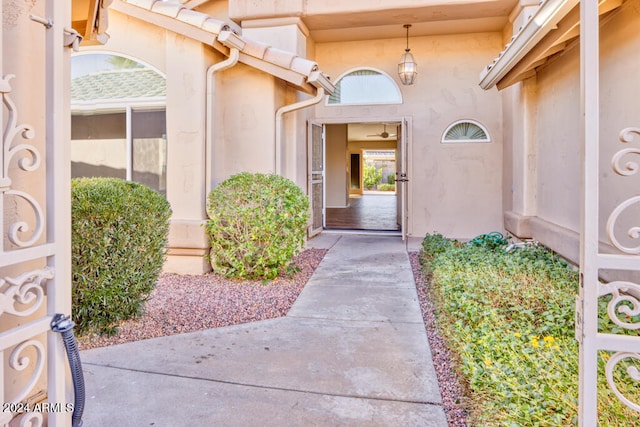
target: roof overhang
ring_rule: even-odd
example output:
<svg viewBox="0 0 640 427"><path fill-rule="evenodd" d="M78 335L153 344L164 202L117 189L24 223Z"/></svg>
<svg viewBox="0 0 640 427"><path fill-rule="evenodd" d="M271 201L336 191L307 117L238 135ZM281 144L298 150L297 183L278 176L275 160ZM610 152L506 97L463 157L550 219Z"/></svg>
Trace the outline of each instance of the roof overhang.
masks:
<svg viewBox="0 0 640 427"><path fill-rule="evenodd" d="M580 13L579 0L547 0L541 4L539 9L510 41L496 59L481 72L479 85L484 89L489 89L495 86L499 89L503 89L536 74L536 69L547 62L554 56L563 51L575 41L579 35ZM625 0L599 0L599 11L600 15L611 11L619 7Z"/></svg>
<svg viewBox="0 0 640 427"><path fill-rule="evenodd" d="M213 18L206 14L189 9L178 3L171 3L152 0L115 0L111 8L117 11L211 46L226 56L230 56L230 49L238 49L240 62L265 72L283 80L298 90L311 94L315 94L320 83L327 93L333 93L334 87L325 75L321 80L313 73L319 71L315 62L299 57L292 53L283 51L243 37L233 25Z"/></svg>
<svg viewBox="0 0 640 427"><path fill-rule="evenodd" d="M72 0L72 26L82 38L81 45L88 45L105 44L109 38L107 31L108 21L108 7L113 0Z"/></svg>

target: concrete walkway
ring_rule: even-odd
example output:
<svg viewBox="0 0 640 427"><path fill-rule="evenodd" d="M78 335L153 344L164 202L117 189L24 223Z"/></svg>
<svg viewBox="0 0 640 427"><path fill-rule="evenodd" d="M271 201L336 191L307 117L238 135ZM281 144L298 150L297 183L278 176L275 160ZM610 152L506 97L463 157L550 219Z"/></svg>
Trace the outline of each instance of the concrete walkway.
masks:
<svg viewBox="0 0 640 427"><path fill-rule="evenodd" d="M447 425L405 245L397 236L323 235L310 241L310 247L331 247L286 317L264 321L142 341L81 352L87 388L87 400L83 420L87 427L116 426L422 426L443 427Z"/></svg>

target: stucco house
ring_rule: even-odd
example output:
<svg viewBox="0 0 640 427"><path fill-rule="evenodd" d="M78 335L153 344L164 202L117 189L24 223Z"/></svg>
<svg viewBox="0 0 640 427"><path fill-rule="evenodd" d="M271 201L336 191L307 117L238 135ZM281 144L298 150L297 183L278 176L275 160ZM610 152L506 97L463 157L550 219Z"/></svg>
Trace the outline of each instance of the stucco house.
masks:
<svg viewBox="0 0 640 427"><path fill-rule="evenodd" d="M272 2L117 0L111 6L111 37L108 45L83 47L78 55L102 53L124 56L149 66L166 79L166 194L174 209L167 271L198 273L208 270L202 259L207 245L201 225L206 219L204 209L207 192L230 175L243 171L275 172L291 179L308 192L314 208L310 236L327 228L327 217L358 202L364 150L395 150L398 177L395 220L384 230L418 238L431 231L462 239L491 231L505 231L521 238L535 238L577 263L580 200L579 63L579 9L577 1L493 1L443 5L410 0L373 7L366 1L338 5L321 2L284 1L274 6ZM633 26L635 1L607 1L600 4L604 39L621 58L602 57L604 69L616 73L638 66L635 58L622 50L633 51L635 40L609 22L620 20L626 29ZM418 78L410 85L403 85L398 75L398 61L407 47L418 62ZM612 76L609 102L627 105L638 86ZM636 111L627 107L623 114L614 113L610 133ZM109 106L84 101L82 114L109 111ZM214 66L225 60L233 49L239 50L237 64ZM322 146L322 156L313 161L313 138ZM543 17L547 19L542 27L536 23Z"/></svg>
<svg viewBox="0 0 640 427"><path fill-rule="evenodd" d="M0 353L4 354L2 401L67 402L71 391L60 335L49 331L55 313L70 313L69 218L69 178L96 173L142 181L165 194L173 209L166 271L201 274L209 269L204 258L208 245L204 232L206 195L228 176L242 171L273 172L288 177L306 191L313 206L309 237L330 230L331 218L369 196L361 187L365 152L394 152L397 182L392 200L391 221L381 231L410 238L434 232L463 239L494 230L542 242L584 269L585 283L578 302L591 301L611 291L597 283L598 277L638 271L638 185L633 155L639 153L640 72L640 0L609 0L586 2L594 14L584 15L577 0L471 0L464 2L401 0L332 2L324 0L172 0L28 0L2 2L1 92L4 100L0 203L3 219L0 257ZM597 325L585 302L576 334L588 345L581 360L591 370L599 347L638 352L637 343L597 336ZM1 423L34 421L35 425L68 425L71 413L60 411L47 414L2 412ZM419 72L411 84L402 84L397 65L407 50L414 56ZM639 289L635 282L620 282L627 298ZM582 408L596 407L587 399Z"/></svg>

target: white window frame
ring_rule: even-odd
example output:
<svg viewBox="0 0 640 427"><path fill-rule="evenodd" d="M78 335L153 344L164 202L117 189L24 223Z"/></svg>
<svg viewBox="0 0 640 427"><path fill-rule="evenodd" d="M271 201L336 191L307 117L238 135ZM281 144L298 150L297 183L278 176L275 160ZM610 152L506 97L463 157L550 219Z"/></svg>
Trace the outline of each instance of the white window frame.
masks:
<svg viewBox="0 0 640 427"><path fill-rule="evenodd" d="M441 143L445 144L456 143L491 143L491 138L490 134L485 126L479 122L475 120L469 119L462 119L454 122L447 127L442 134ZM447 139L446 137L450 130L456 126L464 123L469 123L474 125L478 127L483 131L487 138L475 139Z"/></svg>
<svg viewBox="0 0 640 427"><path fill-rule="evenodd" d="M330 103L330 96L327 96L325 105L329 107L341 106L366 105L388 105L403 104L402 92L394 79L387 73L379 69L371 67L358 67L356 68L352 68L340 75L336 81L336 87L343 78L348 76L353 73L360 71L371 71L379 74L387 78L388 80L392 84L397 96L397 100L389 101L367 102L350 102Z"/></svg>

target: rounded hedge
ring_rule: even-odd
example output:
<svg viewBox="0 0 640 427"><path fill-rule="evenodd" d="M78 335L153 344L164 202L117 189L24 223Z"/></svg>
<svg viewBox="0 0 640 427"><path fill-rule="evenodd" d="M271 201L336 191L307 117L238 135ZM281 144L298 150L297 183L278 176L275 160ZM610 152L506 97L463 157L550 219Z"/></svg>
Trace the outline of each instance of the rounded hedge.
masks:
<svg viewBox="0 0 640 427"><path fill-rule="evenodd" d="M164 262L171 212L170 205L164 197L155 191L141 184L114 178L78 178L72 180L72 269L73 291L72 296L73 318L79 334L90 332L105 333L115 333L118 322L134 317L140 313L144 303L155 286Z"/></svg>
<svg viewBox="0 0 640 427"><path fill-rule="evenodd" d="M303 247L309 213L309 202L302 190L291 181L278 175L243 172L233 176L223 182L208 195L207 211L210 218L206 226L211 246L209 258L214 272L222 274L228 277L257 279L273 279L285 268L290 266L293 256Z"/></svg>

